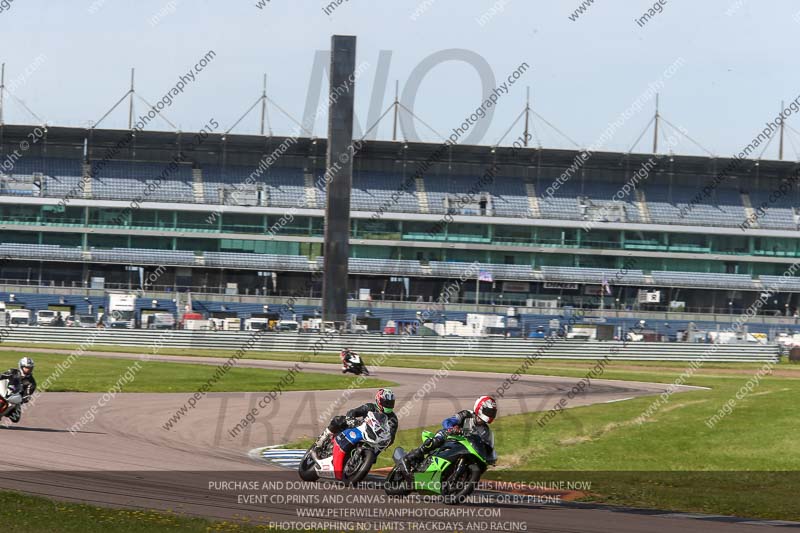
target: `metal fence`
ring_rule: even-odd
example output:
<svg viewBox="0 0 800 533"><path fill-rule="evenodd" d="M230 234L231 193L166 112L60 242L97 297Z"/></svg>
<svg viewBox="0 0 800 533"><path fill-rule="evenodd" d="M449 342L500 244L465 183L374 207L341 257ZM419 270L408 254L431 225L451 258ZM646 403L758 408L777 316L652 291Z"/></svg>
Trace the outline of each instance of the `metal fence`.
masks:
<svg viewBox="0 0 800 533"><path fill-rule="evenodd" d="M607 357L611 360L691 361L700 360L711 362L755 362L778 361L780 347L776 344L723 344L597 341L555 340L485 337L481 338L398 336L368 334L360 335L236 332L223 332L174 330L140 330L31 327L4 328L0 340L4 343L66 343L84 346L86 350L102 345L150 347L157 343L162 347L231 350L243 349L276 352L338 353L344 346L365 354L387 353L400 355L490 357L524 358L534 356L544 359L598 360Z"/></svg>

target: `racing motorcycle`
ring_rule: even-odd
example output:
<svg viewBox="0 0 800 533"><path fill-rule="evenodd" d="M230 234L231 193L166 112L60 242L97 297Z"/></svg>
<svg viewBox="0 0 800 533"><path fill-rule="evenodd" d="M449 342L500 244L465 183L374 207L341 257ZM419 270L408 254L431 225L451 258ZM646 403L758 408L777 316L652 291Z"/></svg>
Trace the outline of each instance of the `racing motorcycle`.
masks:
<svg viewBox="0 0 800 533"><path fill-rule="evenodd" d="M9 380L5 379L0 381L0 419L5 416L6 416L21 405L22 401L22 395L18 390L14 390L10 385Z"/></svg>
<svg viewBox="0 0 800 533"><path fill-rule="evenodd" d="M362 361L360 355L353 353L350 356L349 362L344 365L343 373L349 372L358 375L362 375L369 376L369 371L365 364Z"/></svg>
<svg viewBox="0 0 800 533"><path fill-rule="evenodd" d="M361 423L352 419L348 420L348 427L332 438L327 439L318 450L313 444L305 454L298 467L298 475L305 481L317 481L320 477L331 478L350 484L355 484L363 480L369 472L379 453L389 445L391 434L388 418L384 413L369 412Z"/></svg>
<svg viewBox="0 0 800 533"><path fill-rule="evenodd" d="M487 444L477 435L464 436L456 433L448 434L445 442L410 472L406 470L403 461L406 453L402 447L396 448L393 457L395 466L388 475L384 484L385 494L392 496L406 496L414 491L426 494L442 495L445 504L461 504L473 492L481 477L488 467L496 462L496 454L494 448L494 435L491 436L491 443ZM426 431L422 432L422 442L434 436L433 432Z"/></svg>

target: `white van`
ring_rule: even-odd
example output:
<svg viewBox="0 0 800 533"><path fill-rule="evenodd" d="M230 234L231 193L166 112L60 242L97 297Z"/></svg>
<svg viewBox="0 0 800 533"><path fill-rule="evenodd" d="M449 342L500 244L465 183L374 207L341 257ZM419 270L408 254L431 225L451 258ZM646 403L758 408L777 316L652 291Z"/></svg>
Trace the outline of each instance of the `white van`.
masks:
<svg viewBox="0 0 800 533"><path fill-rule="evenodd" d="M36 325L41 326L51 326L55 324L59 315L58 311L46 310L41 310L36 312Z"/></svg>

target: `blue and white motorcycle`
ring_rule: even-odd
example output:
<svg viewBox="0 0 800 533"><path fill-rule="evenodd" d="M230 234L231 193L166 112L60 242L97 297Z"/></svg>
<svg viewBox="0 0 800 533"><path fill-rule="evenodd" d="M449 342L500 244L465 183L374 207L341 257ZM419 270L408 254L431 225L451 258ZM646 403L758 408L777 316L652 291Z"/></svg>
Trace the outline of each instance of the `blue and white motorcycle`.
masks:
<svg viewBox="0 0 800 533"><path fill-rule="evenodd" d="M322 477L343 481L348 484L356 484L364 479L375 462L378 454L390 445L391 431L387 416L382 413L369 412L360 424L354 420L348 421L348 427L333 437L326 439L320 447L311 446L299 464L298 471L300 478L306 481L315 481Z"/></svg>

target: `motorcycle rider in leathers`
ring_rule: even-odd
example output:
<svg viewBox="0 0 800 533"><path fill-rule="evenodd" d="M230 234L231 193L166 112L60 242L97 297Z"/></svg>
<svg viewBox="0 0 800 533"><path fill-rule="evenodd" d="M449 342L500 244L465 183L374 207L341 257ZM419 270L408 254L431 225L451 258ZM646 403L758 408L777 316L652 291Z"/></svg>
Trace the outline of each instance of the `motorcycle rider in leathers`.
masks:
<svg viewBox="0 0 800 533"><path fill-rule="evenodd" d="M12 368L0 374L0 380L5 379L9 381L9 390L20 393L22 397L22 403L27 403L30 399L36 389L36 382L33 376L34 362L30 357L24 357L18 361L18 368ZM21 418L21 406L16 406L14 410L7 415L10 420L15 423L19 422Z"/></svg>
<svg viewBox="0 0 800 533"><path fill-rule="evenodd" d="M463 410L446 419L442 423L442 428L433 437L429 438L419 447L409 452L403 459L403 465L408 472L412 472L421 460L444 444L449 434L478 435L485 444L491 448L493 441L492 432L489 426L497 416L497 401L490 396L482 396L476 400L473 410ZM491 464L496 458L492 448L492 457L488 458Z"/></svg>
<svg viewBox="0 0 800 533"><path fill-rule="evenodd" d="M390 429L390 440L387 447L393 443L399 426L397 415L393 412L395 404L395 397L393 391L387 388L381 388L376 393L375 402L369 402L350 410L343 416L339 415L332 418L328 426L314 445L317 449L321 448L328 438L334 437L349 426L348 420L356 418L363 418L367 416L368 412L379 412L383 413L387 416Z"/></svg>

